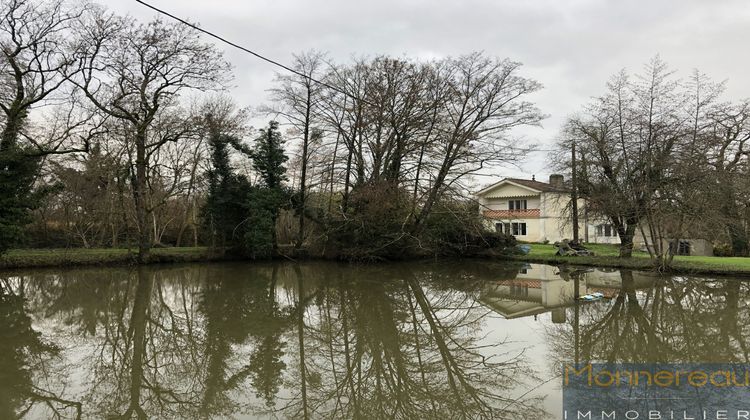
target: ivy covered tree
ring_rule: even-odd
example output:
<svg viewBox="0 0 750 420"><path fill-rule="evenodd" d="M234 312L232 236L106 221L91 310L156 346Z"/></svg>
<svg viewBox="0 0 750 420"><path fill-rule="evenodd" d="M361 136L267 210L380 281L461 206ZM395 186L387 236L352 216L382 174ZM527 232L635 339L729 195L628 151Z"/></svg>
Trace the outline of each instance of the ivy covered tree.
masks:
<svg viewBox="0 0 750 420"><path fill-rule="evenodd" d="M29 119L32 109L50 104L68 85L69 79L77 72L79 63L75 56L75 45L70 40L73 24L83 12L84 7L69 7L61 0L35 1L23 0L0 0L2 15L0 21L0 254L17 243L30 217L29 210L35 207L41 196L40 191L33 188L44 155L63 153L59 150L61 142L50 144L38 137L29 124Z"/></svg>
<svg viewBox="0 0 750 420"><path fill-rule="evenodd" d="M23 148L15 146L5 147L0 144L0 254L4 252L19 241L24 227L29 221L29 211L36 204L38 195L31 190L39 167L39 159L35 159L25 156Z"/></svg>
<svg viewBox="0 0 750 420"><path fill-rule="evenodd" d="M230 146L244 150L237 137L223 133L215 119L210 114L206 119L209 136L209 145L211 152L211 167L207 173L209 183L207 200L203 210L203 218L204 224L211 234L213 246L229 247L235 250L243 248L243 239L245 231L243 226L247 221L250 209L249 193L251 189L251 185L248 179L242 175L235 174L230 163Z"/></svg>
<svg viewBox="0 0 750 420"><path fill-rule="evenodd" d="M289 195L282 184L286 179L286 169L284 165L288 158L284 151L284 141L279 131L277 122L271 121L268 127L260 131L260 135L256 138L254 148L252 152L253 166L260 176L261 184L253 188L249 199L250 211L248 222L248 228L245 235L245 242L249 255L253 258L260 258L272 256L276 250L276 224L279 209Z"/></svg>
<svg viewBox="0 0 750 420"><path fill-rule="evenodd" d="M279 130L279 124L275 121L270 121L267 129L262 129L259 136L255 139L255 147L253 153L253 167L259 174L264 185L270 189L281 190L283 182L287 180L286 173L286 169L284 165L288 159L284 150L284 141Z"/></svg>
<svg viewBox="0 0 750 420"><path fill-rule="evenodd" d="M286 178L284 164L288 159L283 150L284 143L276 122L271 122L267 128L261 130L252 149L245 147L236 136L224 133L220 123L210 115L206 118L211 154L211 168L207 173L209 184L208 196L203 211L204 224L211 233L214 245L229 248L234 252L253 258L267 258L274 255L276 248L276 238L275 229L278 211L288 196L282 185ZM253 158L253 167L259 174L261 184L253 186L244 175L236 174L230 162L230 147Z"/></svg>

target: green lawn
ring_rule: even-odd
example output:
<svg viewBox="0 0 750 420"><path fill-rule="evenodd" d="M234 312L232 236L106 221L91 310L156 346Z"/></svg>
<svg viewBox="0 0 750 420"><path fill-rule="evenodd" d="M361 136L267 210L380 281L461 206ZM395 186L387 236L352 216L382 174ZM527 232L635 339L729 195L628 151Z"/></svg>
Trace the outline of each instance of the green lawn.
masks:
<svg viewBox="0 0 750 420"><path fill-rule="evenodd" d="M41 267L56 266L86 265L123 264L134 263L138 250L121 248L107 249L96 249L72 248L70 249L19 249L11 250L0 258L0 267L9 268ZM206 247L180 247L178 248L155 248L151 250L150 262L180 262L201 261L215 259L219 257Z"/></svg>
<svg viewBox="0 0 750 420"><path fill-rule="evenodd" d="M91 249L75 248L73 249L21 249L11 250L0 258L0 268L19 268L88 265L113 265L135 263L136 249ZM555 256L556 248L551 244L528 244L532 247L529 255L519 255L510 258L524 261L555 264L568 264L649 270L654 267L647 253L636 251L631 259L622 259L618 257L618 247L614 245L592 244L586 246L597 254L592 257L565 257ZM673 271L681 273L750 275L750 258L736 257L701 257L677 256L673 263ZM180 247L178 248L154 248L149 262L187 262L217 260L223 257L205 247Z"/></svg>
<svg viewBox="0 0 750 420"><path fill-rule="evenodd" d="M513 257L516 259L533 262L550 263L555 264L564 263L581 265L638 269L653 269L653 265L647 253L638 251L633 252L633 258L627 259L618 258L618 245L589 244L585 245L597 255L593 257L567 257L555 256L556 248L551 244L536 244L527 244L532 246L530 254ZM684 273L723 274L750 275L750 258L742 257L684 256L676 256L671 267L676 272Z"/></svg>
<svg viewBox="0 0 750 420"><path fill-rule="evenodd" d="M586 248L594 252L598 256L617 257L619 254L619 250L617 245L602 244L585 244ZM551 244L544 244L536 243L532 244L527 244L533 246L529 255L540 257L554 257L557 250L558 249ZM638 251L634 251L633 255L640 257L648 257L647 253Z"/></svg>
<svg viewBox="0 0 750 420"><path fill-rule="evenodd" d="M726 270L750 273L750 258L746 257L726 257L704 256L675 256L675 265L678 267L683 267L687 269L692 268L698 268L722 271Z"/></svg>

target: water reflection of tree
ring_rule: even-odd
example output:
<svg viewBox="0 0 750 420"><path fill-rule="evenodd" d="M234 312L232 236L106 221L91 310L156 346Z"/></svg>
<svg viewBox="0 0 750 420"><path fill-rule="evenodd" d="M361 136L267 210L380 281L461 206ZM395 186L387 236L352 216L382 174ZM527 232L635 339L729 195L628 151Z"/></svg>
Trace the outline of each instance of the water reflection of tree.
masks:
<svg viewBox="0 0 750 420"><path fill-rule="evenodd" d="M176 269L154 268L99 270L72 270L60 274L42 271L30 277L25 289L29 292L32 310L38 316L71 329L59 337L74 348L78 346L87 352L84 362L88 377L78 379L87 382L83 397L88 414L97 417L126 418L194 418L233 413L247 408L246 389L255 384L270 405L278 389L283 366L280 337L288 325L288 315L275 302L272 270L221 269L207 270L196 266ZM20 369L31 366L30 361L12 359L8 364ZM13 346L29 347L15 334L9 341ZM19 400L29 401L31 393L19 394ZM10 305L3 300L1 309L9 310ZM251 384L244 383L249 376ZM50 373L47 368L41 374Z"/></svg>
<svg viewBox="0 0 750 420"><path fill-rule="evenodd" d="M201 388L198 382L201 363L202 340L198 332L191 328L194 324L194 311L174 309L192 307L188 285L178 282L172 285L173 290L167 290L167 280L150 269L140 267L125 280L118 283L108 302L109 306L101 319L102 336L99 341L92 364L93 382L89 397L99 413L115 418L179 417L195 412L195 400Z"/></svg>
<svg viewBox="0 0 750 420"><path fill-rule="evenodd" d="M510 356L503 360L496 360L492 355L503 351L498 343L490 348L481 342L478 332L488 311L477 304L470 293L448 288L436 281L426 282L433 274L401 269L396 281L383 281L397 272L374 268L367 268L345 273L333 273L326 285L317 291L316 304L304 317L304 359L300 362L303 369L296 371L297 381L307 389L290 401L284 411L291 417L303 417L308 411L313 418L541 418L543 414L538 407L539 400L514 401L509 396L514 386L531 372L524 360Z"/></svg>
<svg viewBox="0 0 750 420"><path fill-rule="evenodd" d="M502 343L488 343L480 336L487 311L472 298L488 274L478 270L428 266L350 267L312 264L243 264L54 272L41 272L27 281L28 313L54 324L60 341L71 350L84 352L79 370L86 373L74 399L82 401L84 414L98 418L203 418L248 413L287 417L338 418L481 418L540 418L537 400L512 401L514 385L531 371L524 359L503 355ZM7 372L26 370L40 376L26 381L36 387L47 370L37 370L31 360L9 359ZM13 404L29 403L31 395L17 392ZM15 339L14 347L32 346ZM13 308L2 301L2 310Z"/></svg>
<svg viewBox="0 0 750 420"><path fill-rule="evenodd" d="M27 312L24 293L26 280L22 277L9 278L5 277L0 279L0 418L21 418L41 407L47 411L49 418L80 418L82 413L82 404L78 401L69 400L50 390L42 383L37 383L34 373L39 370L57 373L52 366L54 359L59 353L59 349L53 344L44 341L40 333L33 329L31 318Z"/></svg>
<svg viewBox="0 0 750 420"><path fill-rule="evenodd" d="M275 293L278 269L274 267L268 270L253 270L249 276L238 273L234 275L224 275L207 282L202 293L201 308L205 318L208 364L206 386L201 409L203 414L229 412L232 405L226 393L237 388L249 377L257 396L263 399L268 407L272 407L281 383L281 374L286 365L282 360L284 353L281 335L290 325L290 312L278 306ZM240 369L232 372L228 362L237 351L234 347L245 342L251 337L255 341L254 349Z"/></svg>
<svg viewBox="0 0 750 420"><path fill-rule="evenodd" d="M246 398L236 396L243 393L247 377L268 404L272 405L284 365L280 361L282 353L279 338L285 327L287 317L275 303L273 291L274 275L268 276L261 270L252 270L248 276L246 270L210 271L201 276L189 271L184 273L194 277L170 282L161 276L141 269L133 301L118 313L123 314L131 307L127 329L124 320L111 324L108 329L117 338L112 340L107 360L122 357L106 370L108 378L116 377L121 371L128 377L118 380L113 394L130 396L122 418L129 418L134 413L140 416L174 418L212 417L248 410L250 406ZM246 349L249 339L253 342L249 353ZM129 379L127 393L121 388ZM265 352L271 346L276 352ZM124 405L120 402L112 407Z"/></svg>
<svg viewBox="0 0 750 420"><path fill-rule="evenodd" d="M622 286L613 299L608 302L581 306L580 324L574 325L573 317L568 317L572 323L550 328L550 334L553 354L558 361L569 362L575 360L575 349L580 350L580 361L641 362L748 362L748 334L750 326L748 312L741 309L740 304L750 299L750 284L734 279L706 281L694 278L672 277L659 278L646 288L636 290L634 277L637 273L621 271Z"/></svg>

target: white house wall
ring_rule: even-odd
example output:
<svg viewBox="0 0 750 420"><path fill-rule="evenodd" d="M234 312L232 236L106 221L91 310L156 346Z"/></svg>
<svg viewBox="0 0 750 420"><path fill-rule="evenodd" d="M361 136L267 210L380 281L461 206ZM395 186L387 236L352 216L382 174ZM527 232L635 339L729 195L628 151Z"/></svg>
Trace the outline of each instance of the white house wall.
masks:
<svg viewBox="0 0 750 420"><path fill-rule="evenodd" d="M573 236L573 229L572 224L566 213L566 208L570 202L570 198L565 194L547 192L541 194L541 203L540 207L541 221L543 225L543 230L540 235L540 242L547 240L551 242L559 241L563 239L571 239ZM583 200L579 200L579 208L583 208L585 201ZM582 221L582 217L578 218Z"/></svg>
<svg viewBox="0 0 750 420"><path fill-rule="evenodd" d="M496 223L526 223L527 235L515 235L519 240L529 242L555 242L564 239L573 239L573 227L569 217L567 207L571 201L568 193L546 192L538 192L533 189L513 184L512 181L507 181L476 196L480 206L480 213L489 210L495 211L509 210L508 201L513 200L527 200L527 209L539 209L539 217L523 217L519 214L514 217L504 218L486 218L487 227L494 230ZM617 235L608 237L596 234L596 225L608 223L598 218L586 220L585 209L586 201L579 198L579 237L586 242L595 243L619 244L620 240ZM634 240L636 248L641 248L644 242L640 232L636 232Z"/></svg>

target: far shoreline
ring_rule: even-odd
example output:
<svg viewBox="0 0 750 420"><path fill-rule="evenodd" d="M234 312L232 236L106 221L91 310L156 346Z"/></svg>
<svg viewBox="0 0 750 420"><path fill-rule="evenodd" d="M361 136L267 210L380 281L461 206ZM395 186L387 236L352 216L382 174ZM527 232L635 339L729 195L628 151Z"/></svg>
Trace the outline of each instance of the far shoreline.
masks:
<svg viewBox="0 0 750 420"><path fill-rule="evenodd" d="M664 272L657 271L648 255L635 254L630 258L624 259L612 254L609 250L605 250L606 255L571 257L555 256L549 244L531 244L532 248L531 253L510 255L491 252L479 256L461 257L437 257L441 259L465 259L535 263L562 266L595 267L647 271L661 274L680 275L701 275L750 277L750 258L734 257L677 257L668 271ZM137 251L133 248L108 248L102 249L66 248L64 249L15 249L0 257L0 270L8 270L44 268L92 267L117 267L137 265ZM205 247L166 247L153 249L146 265L163 264L235 261L264 261L240 258ZM298 258L281 254L272 260L297 261L314 260L343 261L337 259L305 255ZM422 255L407 260L422 261L435 258ZM390 262L379 260L376 264Z"/></svg>

